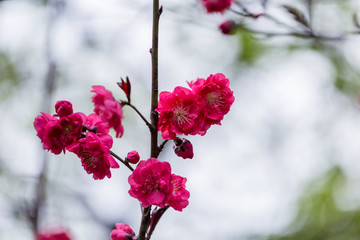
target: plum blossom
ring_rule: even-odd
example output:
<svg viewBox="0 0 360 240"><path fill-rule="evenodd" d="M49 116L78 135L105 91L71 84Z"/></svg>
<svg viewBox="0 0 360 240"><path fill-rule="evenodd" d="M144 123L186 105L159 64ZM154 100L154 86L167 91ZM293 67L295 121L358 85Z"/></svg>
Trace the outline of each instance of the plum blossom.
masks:
<svg viewBox="0 0 360 240"><path fill-rule="evenodd" d="M235 99L233 95L233 91L229 87L230 81L221 73L216 73L218 74L211 75L206 79L199 78L196 80L188 83L190 87L194 93L202 98L205 102L205 106L201 112L203 120L204 120L202 128L200 131L202 135L209 129L211 125L216 124L221 125L221 121L224 117L229 111Z"/></svg>
<svg viewBox="0 0 360 240"><path fill-rule="evenodd" d="M229 9L232 3L232 0L201 0L208 13L216 13L214 12L222 13L226 10Z"/></svg>
<svg viewBox="0 0 360 240"><path fill-rule="evenodd" d="M145 208L151 205L155 205L160 207L164 207L167 203L168 196L172 193L171 178L171 168L169 162L162 162L155 158L151 158L149 159L140 161L133 173L129 176L128 181L131 187L129 191L129 195L137 199L141 202L143 207Z"/></svg>
<svg viewBox="0 0 360 240"><path fill-rule="evenodd" d="M117 227L111 232L110 236L112 240L127 240L132 239L133 236L135 236L135 234L131 227L129 225L121 223L116 223L115 227Z"/></svg>
<svg viewBox="0 0 360 240"><path fill-rule="evenodd" d="M173 174L172 173L171 180L172 188L172 192L169 197L168 200L168 205L178 211L182 211L189 203L188 198L189 200L190 194L185 188L185 184L187 180L186 178Z"/></svg>
<svg viewBox="0 0 360 240"><path fill-rule="evenodd" d="M74 143L67 147L67 150L74 153L81 159L82 165L88 174L93 174L93 178L96 180L105 178L105 176L109 178L111 177L111 173L110 168L119 168L119 165L111 155L110 153L110 149L113 143L112 137L108 134L109 130L107 124L103 123L99 117L95 114L91 114L88 116L82 115L84 125L83 127L86 131L82 133L82 137L74 142Z"/></svg>
<svg viewBox="0 0 360 240"><path fill-rule="evenodd" d="M203 99L199 96L195 94L189 89L180 86L175 88L173 92L169 92L165 91L160 93L159 98L158 108L156 110L159 114L159 120L158 125L159 129L162 133L162 137L165 139L174 139L176 136L176 134L194 135L199 133L199 129L201 129L202 123L201 124L202 119L199 118L199 114L202 110L205 103Z"/></svg>
<svg viewBox="0 0 360 240"><path fill-rule="evenodd" d="M65 108L63 108L57 104L56 109L59 113L60 118L51 115L47 113L43 113L35 118L34 123L34 127L37 132L37 136L38 136L43 144L43 149L50 151L55 154L65 153L65 148L78 138L80 136L82 128L82 119L80 113L72 113L71 103Z"/></svg>
<svg viewBox="0 0 360 240"><path fill-rule="evenodd" d="M114 129L116 133L116 137L120 137L123 135L124 129L121 122L123 117L122 112L122 108L119 102L115 100L111 92L107 90L102 86L92 86L92 92L96 94L91 98L95 105L94 112L100 116L101 120L107 123L110 127Z"/></svg>
<svg viewBox="0 0 360 240"><path fill-rule="evenodd" d="M185 188L186 178L173 174L171 174L171 168L169 162L162 162L155 158L151 158L147 160L140 161L136 168L128 179L130 186L129 195L139 200L144 208L154 205L161 207L169 206L178 211L182 211L189 203L188 201L190 194Z"/></svg>

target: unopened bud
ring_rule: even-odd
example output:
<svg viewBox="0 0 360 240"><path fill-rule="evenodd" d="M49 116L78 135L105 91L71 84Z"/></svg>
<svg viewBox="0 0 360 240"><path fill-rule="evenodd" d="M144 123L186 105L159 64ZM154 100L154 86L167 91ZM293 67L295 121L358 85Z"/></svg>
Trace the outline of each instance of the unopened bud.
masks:
<svg viewBox="0 0 360 240"><path fill-rule="evenodd" d="M64 101L57 101L55 105L55 110L58 116L63 117L72 114L73 112L72 104L68 101L62 100Z"/></svg>
<svg viewBox="0 0 360 240"><path fill-rule="evenodd" d="M219 28L222 33L226 35L231 35L235 33L235 29L237 26L237 25L233 20L229 20L227 21L226 21L221 24L220 24Z"/></svg>
<svg viewBox="0 0 360 240"><path fill-rule="evenodd" d="M194 154L193 153L193 147L190 141L184 138L181 139L177 137L174 139L174 143L173 148L176 155L183 158L184 159L188 158L192 159Z"/></svg>
<svg viewBox="0 0 360 240"><path fill-rule="evenodd" d="M140 157L137 151L132 151L128 153L126 159L129 162L133 164L135 164L139 162L140 158Z"/></svg>

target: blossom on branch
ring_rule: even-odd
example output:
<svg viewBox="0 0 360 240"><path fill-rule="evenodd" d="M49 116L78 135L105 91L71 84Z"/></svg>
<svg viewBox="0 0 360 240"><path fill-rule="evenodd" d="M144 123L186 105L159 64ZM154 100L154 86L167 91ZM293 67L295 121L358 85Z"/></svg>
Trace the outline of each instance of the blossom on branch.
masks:
<svg viewBox="0 0 360 240"><path fill-rule="evenodd" d="M164 207L167 203L167 199L171 192L171 168L169 162L161 162L155 158L151 158L149 159L140 161L133 173L129 176L128 181L131 187L129 191L129 195L137 199L141 202L143 207L145 208L151 205L155 205L160 207Z"/></svg>
<svg viewBox="0 0 360 240"><path fill-rule="evenodd" d="M185 188L186 178L181 177L171 173L171 168L169 162L162 162L155 158L151 158L149 159L140 161L136 168L128 179L130 186L129 194L141 202L144 208L154 205L161 207L169 206L178 211L182 211L188 204L188 198L190 197L190 193Z"/></svg>
<svg viewBox="0 0 360 240"><path fill-rule="evenodd" d="M88 174L93 174L93 178L96 180L105 178L105 176L109 178L111 177L111 173L110 168L119 168L119 165L111 155L110 152L113 142L112 138L109 134L109 129L106 124L101 121L99 117L95 114L91 114L87 117L83 114L84 127L84 131L81 138L77 140L71 145L67 147L67 150L74 153L81 159L82 165Z"/></svg>
<svg viewBox="0 0 360 240"><path fill-rule="evenodd" d="M123 135L124 129L121 122L123 117L122 112L122 108L119 102L115 100L111 92L107 90L102 86L92 86L92 92L96 94L91 98L95 105L94 112L100 116L101 120L108 124L112 128L116 131L116 137L120 137Z"/></svg>
<svg viewBox="0 0 360 240"><path fill-rule="evenodd" d="M216 124L221 125L221 121L224 117L229 111L235 99L233 95L233 91L229 88L230 82L222 73L216 73L218 74L211 75L206 79L199 78L196 80L188 83L190 87L196 95L200 96L205 102L205 106L201 113L203 121L203 125L201 131L204 135L211 125Z"/></svg>
<svg viewBox="0 0 360 240"><path fill-rule="evenodd" d="M34 127L37 132L37 135L41 140L44 149L50 151L55 154L65 153L65 148L69 145L76 139L80 136L82 128L82 119L80 113L72 113L72 108L70 102L70 108L66 102L67 106L66 108L62 108L56 105L56 110L60 118L51 115L47 113L43 113L35 118L34 123Z"/></svg>
<svg viewBox="0 0 360 240"><path fill-rule="evenodd" d="M159 98L158 107L156 110L159 114L159 120L158 125L164 139L174 139L177 134L193 135L198 134L201 124L202 119L199 118L199 115L204 105L203 99L199 96L195 94L189 89L182 87L176 87L173 92L169 92L165 91L160 93Z"/></svg>
<svg viewBox="0 0 360 240"><path fill-rule="evenodd" d="M186 178L173 174L172 173L171 182L172 188L172 192L169 197L168 200L168 205L178 211L182 211L189 203L188 198L189 200L190 194L185 188L185 184L187 180Z"/></svg>
<svg viewBox="0 0 360 240"><path fill-rule="evenodd" d="M228 112L235 99L233 95L233 92L229 87L230 82L222 73L216 73L218 74L211 75L206 79L199 78L195 81L187 82L191 89L192 90L182 87L176 87L173 92L169 92L165 91L160 93L159 98L158 107L156 110L159 114L158 129L162 132L161 136L165 139L175 139L177 134L194 135L205 135L210 126L214 124L220 125L221 121Z"/></svg>

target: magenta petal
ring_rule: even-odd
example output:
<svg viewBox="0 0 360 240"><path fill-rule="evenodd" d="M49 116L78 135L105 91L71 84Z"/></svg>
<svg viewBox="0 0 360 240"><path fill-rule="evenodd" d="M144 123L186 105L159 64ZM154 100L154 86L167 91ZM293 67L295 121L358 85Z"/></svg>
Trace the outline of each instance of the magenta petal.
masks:
<svg viewBox="0 0 360 240"><path fill-rule="evenodd" d="M161 203L164 199L165 198L165 194L162 192L158 190L151 192L147 197L147 202L148 200L149 204L153 205L157 205Z"/></svg>

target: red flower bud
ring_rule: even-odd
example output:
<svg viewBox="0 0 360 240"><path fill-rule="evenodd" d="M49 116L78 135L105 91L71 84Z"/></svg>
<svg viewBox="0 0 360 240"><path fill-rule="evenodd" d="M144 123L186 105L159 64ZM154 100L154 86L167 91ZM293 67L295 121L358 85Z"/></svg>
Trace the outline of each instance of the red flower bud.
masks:
<svg viewBox="0 0 360 240"><path fill-rule="evenodd" d="M137 151L132 151L128 153L126 159L129 162L133 164L135 164L139 162L140 158L140 157Z"/></svg>
<svg viewBox="0 0 360 240"><path fill-rule="evenodd" d="M184 138L181 139L177 137L174 139L174 143L173 148L176 155L183 158L184 159L188 158L192 159L194 154L193 153L193 147L190 141Z"/></svg>
<svg viewBox="0 0 360 240"><path fill-rule="evenodd" d="M124 92L125 93L129 103L130 103L130 102L131 86L130 81L128 77L126 77L126 83L121 77L121 83L119 82L117 83L118 85Z"/></svg>
<svg viewBox="0 0 360 240"><path fill-rule="evenodd" d="M72 104L68 101L62 100L64 101L57 101L55 105L55 109L58 116L63 117L72 114L73 112Z"/></svg>
<svg viewBox="0 0 360 240"><path fill-rule="evenodd" d="M219 27L220 31L224 34L226 35L230 35L234 34L235 31L234 31L236 27L237 26L235 22L231 20L230 20L223 22Z"/></svg>

